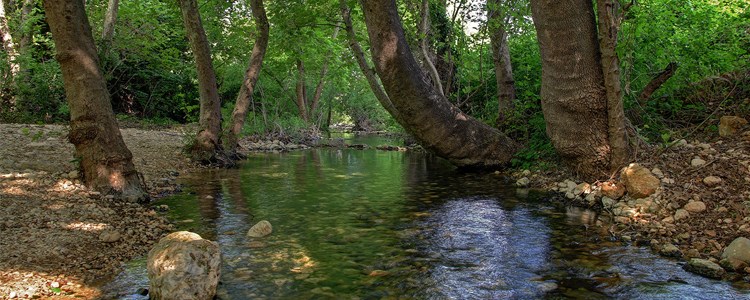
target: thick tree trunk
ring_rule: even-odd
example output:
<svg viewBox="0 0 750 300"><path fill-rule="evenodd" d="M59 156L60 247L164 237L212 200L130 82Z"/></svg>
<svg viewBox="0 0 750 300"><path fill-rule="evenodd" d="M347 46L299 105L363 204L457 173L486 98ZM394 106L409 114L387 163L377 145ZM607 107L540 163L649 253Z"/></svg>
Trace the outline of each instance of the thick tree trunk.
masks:
<svg viewBox="0 0 750 300"><path fill-rule="evenodd" d="M420 46L424 60L425 65L430 76L436 88L440 95L444 95L444 92L441 79L439 74L429 54L428 38L429 28L429 0L422 0L421 11L422 15L420 25L420 33L421 37Z"/></svg>
<svg viewBox="0 0 750 300"><path fill-rule="evenodd" d="M537 33L542 60L542 84L541 93L543 113L545 117L547 134L550 138L557 152L572 169L590 179L608 175L611 150L608 137L607 101L598 42L592 0L531 0L532 15Z"/></svg>
<svg viewBox="0 0 750 300"><path fill-rule="evenodd" d="M56 57L61 66L68 104L70 109L71 121L69 139L75 146L85 182L89 186L105 194L119 194L128 199L140 199L144 193L144 188L132 161L132 155L124 143L111 107L109 94L99 66L98 58L88 20L81 1L55 0L44 0L45 13L54 39L57 52Z"/></svg>
<svg viewBox="0 0 750 300"><path fill-rule="evenodd" d="M114 34L114 30L117 18L118 11L119 5L119 0L109 0L107 10L105 16L102 33L101 35L103 42L104 40L105 45L109 45L111 42Z"/></svg>
<svg viewBox="0 0 750 300"><path fill-rule="evenodd" d="M496 78L496 82L498 94L498 117L496 122L500 129L506 122L509 115L514 110L515 90L515 85L513 76L508 43L508 36L505 27L509 20L506 14L503 13L502 4L502 0L489 0L487 4L487 14L489 35L492 47L492 53Z"/></svg>
<svg viewBox="0 0 750 300"><path fill-rule="evenodd" d="M315 114L322 94L325 83L326 76L329 68L329 63L334 51L329 51L326 56L324 63L322 67L318 83L314 92L313 98L310 104L310 114ZM340 30L340 24L337 24L332 35L332 40L336 40Z"/></svg>
<svg viewBox="0 0 750 300"><path fill-rule="evenodd" d="M601 61L607 100L608 126L609 142L611 150L610 165L610 172L617 171L626 164L630 157L631 150L627 139L626 120L624 113L620 76L619 59L616 52L617 40L621 17L619 4L618 0L597 0L598 21L600 49L601 53Z"/></svg>
<svg viewBox="0 0 750 300"><path fill-rule="evenodd" d="M244 79L237 98L230 122L229 130L225 134L225 140L224 145L230 155L236 155L236 149L238 145L238 139L244 125L252 98L253 91L261 70L264 56L267 49L269 37L269 24L263 4L263 0L251 0L251 7L258 34L252 52L249 65L245 73Z"/></svg>
<svg viewBox="0 0 750 300"><path fill-rule="evenodd" d="M179 0L180 9L187 34L196 63L198 78L200 101L199 131L190 150L190 154L194 160L203 163L227 162L223 161L222 150L220 142L221 124L220 100L217 89L216 77L212 64L210 49L201 21L196 0Z"/></svg>
<svg viewBox="0 0 750 300"><path fill-rule="evenodd" d="M350 47L359 66L376 98L380 103L399 123L404 122L400 118L397 110L384 90L379 81L374 69L367 62L364 52L359 43L356 36L351 19L351 8L346 4L346 0L340 0L340 6Z"/></svg>
<svg viewBox="0 0 750 300"><path fill-rule="evenodd" d="M670 62L666 68L655 77L646 85L642 91L639 96L639 102L643 103L649 99L653 93L657 90L668 80L674 75L677 69L678 64L674 62Z"/></svg>
<svg viewBox="0 0 750 300"><path fill-rule="evenodd" d="M403 127L413 135L427 149L459 166L472 167L497 167L509 162L517 148L517 144L496 129L490 127L465 114L453 105L442 95L429 85L406 42L402 26L394 0L388 1L362 1L370 40L372 54L376 69L394 106L398 110Z"/></svg>

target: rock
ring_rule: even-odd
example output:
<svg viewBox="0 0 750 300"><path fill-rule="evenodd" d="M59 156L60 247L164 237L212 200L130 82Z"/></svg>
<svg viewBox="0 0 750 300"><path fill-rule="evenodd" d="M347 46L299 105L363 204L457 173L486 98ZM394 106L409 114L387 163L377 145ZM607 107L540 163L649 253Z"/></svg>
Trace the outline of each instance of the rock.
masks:
<svg viewBox="0 0 750 300"><path fill-rule="evenodd" d="M732 271L740 271L744 270L744 268L748 267L748 263L735 259L730 259L726 258L719 261L721 262L719 263L724 269Z"/></svg>
<svg viewBox="0 0 750 300"><path fill-rule="evenodd" d="M715 176L708 176L703 179L703 183L708 186L711 187L715 186L721 183L722 181L723 180L719 177Z"/></svg>
<svg viewBox="0 0 750 300"><path fill-rule="evenodd" d="M659 168L653 168L651 171L652 174L658 178L664 178L665 175L663 173Z"/></svg>
<svg viewBox="0 0 750 300"><path fill-rule="evenodd" d="M633 163L622 170L621 175L623 182L628 193L633 198L644 198L655 193L660 184L660 180L653 175L649 170L635 163Z"/></svg>
<svg viewBox="0 0 750 300"><path fill-rule="evenodd" d="M386 276L390 274L390 272L383 270L372 270L368 275L368 276L373 277L379 277Z"/></svg>
<svg viewBox="0 0 750 300"><path fill-rule="evenodd" d="M272 226L269 221L263 220L262 220L250 228L246 236L258 238L266 236L272 233Z"/></svg>
<svg viewBox="0 0 750 300"><path fill-rule="evenodd" d="M608 197L612 199L618 199L622 197L624 195L625 191L625 187L621 184L616 182L608 181L606 182L605 182L600 186L602 195Z"/></svg>
<svg viewBox="0 0 750 300"><path fill-rule="evenodd" d="M574 188L573 193L576 195L580 195L585 193L587 194L591 192L591 188L590 184L586 183L587 182L583 182L579 184Z"/></svg>
<svg viewBox="0 0 750 300"><path fill-rule="evenodd" d="M604 195L601 199L603 207L608 209L614 206L617 202L617 201L609 197L605 196Z"/></svg>
<svg viewBox="0 0 750 300"><path fill-rule="evenodd" d="M702 166L706 164L706 161L700 158L693 158L690 163L692 167L698 167Z"/></svg>
<svg viewBox="0 0 750 300"><path fill-rule="evenodd" d="M99 235L99 239L101 242L110 243L116 242L120 240L122 235L118 232L113 230L105 230Z"/></svg>
<svg viewBox="0 0 750 300"><path fill-rule="evenodd" d="M150 299L213 299L219 281L221 258L218 244L204 239L197 234L185 231L180 231L168 235L160 240L149 252L147 266L149 282Z"/></svg>
<svg viewBox="0 0 750 300"><path fill-rule="evenodd" d="M719 135L723 137L731 136L735 134L740 128L748 124L748 122L746 119L736 116L724 116L720 118L719 131Z"/></svg>
<svg viewBox="0 0 750 300"><path fill-rule="evenodd" d="M684 270L703 276L716 279L721 279L726 272L722 267L715 263L705 259L693 258L685 265Z"/></svg>
<svg viewBox="0 0 750 300"><path fill-rule="evenodd" d="M75 171L71 171L67 174L68 178L73 179L75 179L79 177L79 175L78 171L74 170Z"/></svg>
<svg viewBox="0 0 750 300"><path fill-rule="evenodd" d="M683 208L685 210L691 213L700 213L705 211L706 209L706 205L704 202L700 201L694 201L686 204Z"/></svg>
<svg viewBox="0 0 750 300"><path fill-rule="evenodd" d="M526 169L522 171L522 176L529 176L531 175L531 171L527 169Z"/></svg>
<svg viewBox="0 0 750 300"><path fill-rule="evenodd" d="M677 258L682 256L682 253L679 248L672 244L666 244L660 249L659 253L662 255L669 257L677 257Z"/></svg>
<svg viewBox="0 0 750 300"><path fill-rule="evenodd" d="M672 220L677 221L688 218L690 215L688 211L684 209L677 209Z"/></svg>
<svg viewBox="0 0 750 300"><path fill-rule="evenodd" d="M743 237L739 237L735 239L726 247L721 255L722 260L728 260L732 266L736 266L732 269L736 270L740 270L749 265L750 265L750 239ZM744 264L741 268L738 266Z"/></svg>
<svg viewBox="0 0 750 300"><path fill-rule="evenodd" d="M516 181L516 185L522 187L527 187L530 183L530 179L526 177L522 177L524 178L521 178Z"/></svg>

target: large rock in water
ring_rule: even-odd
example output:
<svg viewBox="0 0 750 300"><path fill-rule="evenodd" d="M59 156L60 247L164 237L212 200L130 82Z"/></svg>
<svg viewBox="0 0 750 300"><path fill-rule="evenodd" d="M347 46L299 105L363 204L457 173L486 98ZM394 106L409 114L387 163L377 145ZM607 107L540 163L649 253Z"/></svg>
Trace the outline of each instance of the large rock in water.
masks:
<svg viewBox="0 0 750 300"><path fill-rule="evenodd" d="M206 300L213 299L219 281L221 257L218 244L204 239L197 234L185 231L170 234L163 238L149 251L147 267L150 287L149 291L151 299L185 299Z"/></svg>
<svg viewBox="0 0 750 300"><path fill-rule="evenodd" d="M687 271L701 275L707 277L717 279L721 279L726 272L722 267L715 263L704 259L692 258L684 267Z"/></svg>
<svg viewBox="0 0 750 300"><path fill-rule="evenodd" d="M247 236L252 237L258 238L266 236L272 233L272 226L269 221L263 220L252 226L248 231Z"/></svg>
<svg viewBox="0 0 750 300"><path fill-rule="evenodd" d="M742 269L750 264L750 239L743 237L738 237L730 243L730 245L725 248L721 256L722 261L722 265L727 266L731 266L731 269L736 270Z"/></svg>
<svg viewBox="0 0 750 300"><path fill-rule="evenodd" d="M630 197L637 199L640 198L644 198L655 193L657 188L660 186L660 180L656 177L646 168L635 163L633 163L623 169L621 175L622 180Z"/></svg>

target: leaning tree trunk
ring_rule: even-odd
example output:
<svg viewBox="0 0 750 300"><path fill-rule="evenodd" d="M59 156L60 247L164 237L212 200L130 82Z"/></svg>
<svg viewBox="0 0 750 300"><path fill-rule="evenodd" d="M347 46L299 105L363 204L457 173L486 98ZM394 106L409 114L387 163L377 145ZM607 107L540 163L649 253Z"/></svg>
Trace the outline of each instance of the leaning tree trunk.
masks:
<svg viewBox="0 0 750 300"><path fill-rule="evenodd" d="M55 43L57 53L56 58L61 66L68 105L70 109L71 123L69 139L76 147L76 157L80 158L80 165L85 183L96 190L106 194L118 194L127 199L140 199L144 193L144 188L132 161L132 155L123 141L110 102L110 97L102 74L99 67L98 58L91 31L82 1L56 0L44 0L45 12Z"/></svg>
<svg viewBox="0 0 750 300"><path fill-rule="evenodd" d="M490 127L465 114L449 102L447 98L439 93L428 83L408 46L394 0L388 1L362 1L369 35L373 60L384 87L393 104L399 113L402 126L414 136L427 149L459 166L474 167L496 167L509 162L517 148L517 144L496 129Z"/></svg>
<svg viewBox="0 0 750 300"><path fill-rule="evenodd" d="M381 85L377 76L373 68L371 68L366 59L364 52L357 39L353 26L351 18L351 10L345 0L340 0L340 7L350 47L358 64L366 79L372 91L376 98L385 109L389 113L400 123L404 122L401 120L398 112ZM330 107L329 109L329 116L330 114Z"/></svg>
<svg viewBox="0 0 750 300"><path fill-rule="evenodd" d="M230 126L225 135L224 145L230 155L237 155L236 150L238 143L238 139L244 125L252 98L253 91L261 70L264 56L267 49L269 37L269 24L263 4L263 0L251 0L251 7L258 34L253 48L249 65L245 73L244 79L237 98L230 122Z"/></svg>
<svg viewBox="0 0 750 300"><path fill-rule="evenodd" d="M573 170L590 179L608 175L611 150L608 137L608 126L607 101L599 49L592 0L531 0L532 15L537 33L542 60L542 79L541 98L547 133L559 155Z"/></svg>
<svg viewBox="0 0 750 300"><path fill-rule="evenodd" d="M199 131L192 146L189 150L193 160L203 163L214 163L219 162L230 163L223 160L220 136L221 132L221 122L220 101L217 89L216 77L212 64L210 49L201 21L196 0L179 0L180 9L187 34L196 63L198 78L200 101Z"/></svg>
<svg viewBox="0 0 750 300"><path fill-rule="evenodd" d="M500 129L505 125L509 115L514 110L515 90L515 85L512 72L508 41L508 36L505 27L509 20L507 13L503 13L502 6L502 0L489 0L487 4L487 14L489 35L492 47L492 53L496 78L497 91L498 95L498 117L496 122Z"/></svg>

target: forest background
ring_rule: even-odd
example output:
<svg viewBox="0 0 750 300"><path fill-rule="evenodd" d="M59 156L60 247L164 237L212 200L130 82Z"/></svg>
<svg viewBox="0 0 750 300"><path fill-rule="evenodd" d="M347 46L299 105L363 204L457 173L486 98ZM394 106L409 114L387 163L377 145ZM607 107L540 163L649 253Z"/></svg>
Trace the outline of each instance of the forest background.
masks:
<svg viewBox="0 0 750 300"><path fill-rule="evenodd" d="M643 138L655 143L666 143L685 136L679 129L695 127L704 132L714 132L723 108L744 116L750 109L750 53L750 4L742 0L699 0L695 1L646 0L635 2L624 17L618 43L625 114ZM399 132L403 130L376 100L349 47L346 34L338 33L343 26L338 1L311 0L307 1L265 1L270 27L269 43L244 130L245 135L300 140L338 123L354 124L356 129ZM528 0L502 1L500 8L508 43L516 94L512 110L502 124L498 124L498 92L485 1L451 0L429 0L428 30L420 30L422 1L408 0L398 2L408 41L414 52L426 37L428 55L440 73L447 98L465 112L488 124L501 127L508 135L526 146L512 162L517 166L527 168L541 157L556 155L547 137L540 102L541 66L539 49ZM197 122L200 108L195 65L178 6L172 1L142 0L120 1L112 37L102 34L108 9L108 0L86 0L86 10L98 46L101 65L118 119L156 125ZM39 0L3 0L3 50L0 54L0 122L19 123L68 123L69 115L60 67L55 58L55 46ZM200 12L211 48L222 106L223 121L228 123L257 34L250 7L245 1L210 0L200 2ZM360 8L352 2L352 18L359 41L369 55L366 29ZM643 95L644 89L660 74L671 70L673 75L650 95ZM303 109L298 105L300 85L307 104Z"/></svg>

